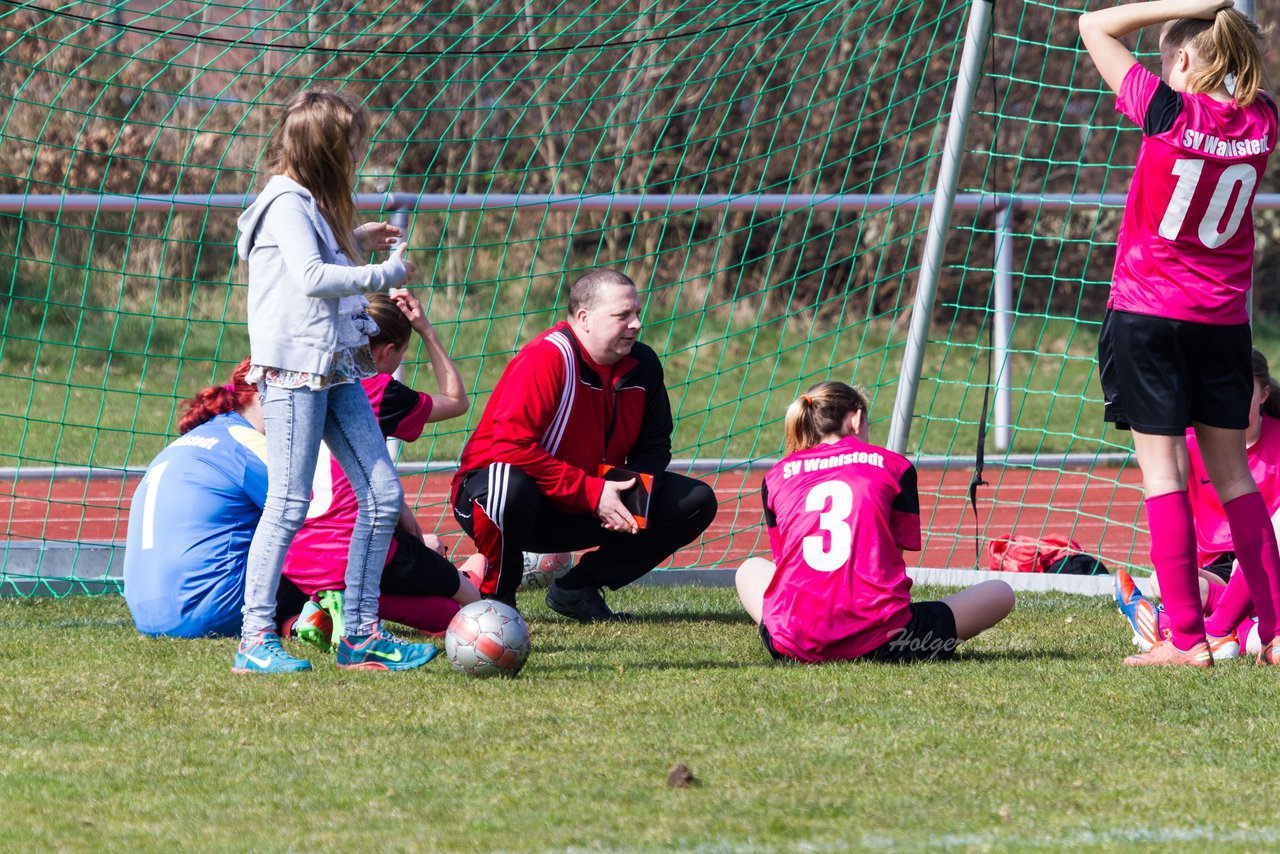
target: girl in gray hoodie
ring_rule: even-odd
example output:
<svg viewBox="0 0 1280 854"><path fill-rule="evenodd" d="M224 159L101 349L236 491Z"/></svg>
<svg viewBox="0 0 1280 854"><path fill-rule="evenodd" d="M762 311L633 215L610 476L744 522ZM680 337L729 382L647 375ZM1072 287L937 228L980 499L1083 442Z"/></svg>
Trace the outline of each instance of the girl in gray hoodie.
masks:
<svg viewBox="0 0 1280 854"><path fill-rule="evenodd" d="M269 490L248 554L241 640L232 669L236 672L292 672L310 669L310 663L284 651L274 627L275 598L285 554L306 515L321 439L342 467L358 497L359 512L348 555L343 636L337 650L338 667L408 670L426 663L438 652L433 644L409 644L382 630L377 613L382 568L404 495L361 380L376 373L367 340L378 328L365 311L364 292L388 290L414 273L401 242L383 263L360 264L367 252L390 248L401 235L398 227L372 222L355 228L354 173L365 146L368 122L364 106L343 94L308 89L293 97L269 140L265 158L272 177L256 200L239 218L238 252L248 263L248 324L252 365L247 380L258 385L266 428Z"/></svg>

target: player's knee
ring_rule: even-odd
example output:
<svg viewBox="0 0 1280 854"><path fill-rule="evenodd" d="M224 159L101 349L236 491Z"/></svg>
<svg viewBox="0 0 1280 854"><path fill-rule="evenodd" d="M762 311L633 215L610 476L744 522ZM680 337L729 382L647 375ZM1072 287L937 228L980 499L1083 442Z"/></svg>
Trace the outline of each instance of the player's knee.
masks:
<svg viewBox="0 0 1280 854"><path fill-rule="evenodd" d="M295 496L289 496L282 498L273 498L269 497L264 507L263 516L272 524L278 528L288 532L296 532L303 526L310 503L308 499Z"/></svg>
<svg viewBox="0 0 1280 854"><path fill-rule="evenodd" d="M1016 597L1013 589L1006 581L996 579L984 583L990 588L984 592L987 597L989 611L994 618L994 622L999 622L1008 616L1016 605Z"/></svg>
<svg viewBox="0 0 1280 854"><path fill-rule="evenodd" d="M713 489L704 482L695 480L685 500L681 502L691 526L696 529L695 533L701 533L714 521L718 510L718 502Z"/></svg>
<svg viewBox="0 0 1280 854"><path fill-rule="evenodd" d="M370 518L378 521L397 520L404 501L404 491L398 477L376 477L370 480L367 494L359 501L361 508Z"/></svg>

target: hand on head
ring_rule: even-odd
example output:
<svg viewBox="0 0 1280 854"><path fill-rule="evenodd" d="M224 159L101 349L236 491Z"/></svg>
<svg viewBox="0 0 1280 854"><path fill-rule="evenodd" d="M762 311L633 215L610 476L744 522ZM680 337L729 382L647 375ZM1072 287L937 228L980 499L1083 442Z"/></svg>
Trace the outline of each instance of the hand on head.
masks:
<svg viewBox="0 0 1280 854"><path fill-rule="evenodd" d="M419 300L407 288L392 288L387 293L390 298L409 321L412 326L426 319L425 312Z"/></svg>
<svg viewBox="0 0 1280 854"><path fill-rule="evenodd" d="M1211 20L1223 9L1234 7L1234 0L1185 0L1185 7L1182 11L1180 17Z"/></svg>

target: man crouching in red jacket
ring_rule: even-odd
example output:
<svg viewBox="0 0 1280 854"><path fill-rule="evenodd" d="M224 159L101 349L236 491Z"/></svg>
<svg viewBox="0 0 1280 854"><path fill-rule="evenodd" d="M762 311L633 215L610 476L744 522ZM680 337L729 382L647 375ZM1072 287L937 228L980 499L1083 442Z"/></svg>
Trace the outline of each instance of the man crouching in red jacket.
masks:
<svg viewBox="0 0 1280 854"><path fill-rule="evenodd" d="M641 307L634 283L622 273L598 267L581 276L570 288L567 320L536 337L513 358L495 387L476 430L464 448L452 489L454 514L489 563L481 594L513 605L523 572L523 552L568 552L597 547L547 590L548 607L582 622L628 619L629 615L611 611L599 588L618 589L647 573L681 547L695 540L714 519L717 507L714 491L702 481L665 471L671 459L672 416L661 364L653 349L638 341ZM639 522L629 508L644 507L644 479L615 472L616 481L600 476L609 466L653 476L647 511Z"/></svg>

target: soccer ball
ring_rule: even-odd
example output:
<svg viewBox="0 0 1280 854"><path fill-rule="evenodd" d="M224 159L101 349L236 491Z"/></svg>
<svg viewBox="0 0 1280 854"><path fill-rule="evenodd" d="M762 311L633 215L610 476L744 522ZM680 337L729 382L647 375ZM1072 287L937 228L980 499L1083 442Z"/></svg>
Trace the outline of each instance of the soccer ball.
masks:
<svg viewBox="0 0 1280 854"><path fill-rule="evenodd" d="M516 609L492 600L482 600L462 607L450 622L445 635L445 653L453 668L464 675L479 677L502 676L515 676L526 661L530 647L530 637L527 625Z"/></svg>
<svg viewBox="0 0 1280 854"><path fill-rule="evenodd" d="M523 575L518 590L532 590L545 589L555 580L567 573L573 566L572 553L552 553L544 554L525 552L523 556Z"/></svg>

